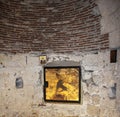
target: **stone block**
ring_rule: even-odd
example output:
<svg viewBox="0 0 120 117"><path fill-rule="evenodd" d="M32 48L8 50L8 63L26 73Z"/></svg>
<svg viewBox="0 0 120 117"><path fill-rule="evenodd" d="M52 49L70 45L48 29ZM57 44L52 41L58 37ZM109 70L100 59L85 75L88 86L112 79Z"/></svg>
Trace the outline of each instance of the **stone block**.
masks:
<svg viewBox="0 0 120 117"><path fill-rule="evenodd" d="M95 69L95 71L100 69L102 66L101 67L102 58L100 57L100 53L99 55L97 54L90 54L86 55L83 59L82 66L84 66L85 71L94 71Z"/></svg>
<svg viewBox="0 0 120 117"><path fill-rule="evenodd" d="M100 105L100 96L95 94L93 95L92 96L92 103L95 105Z"/></svg>
<svg viewBox="0 0 120 117"><path fill-rule="evenodd" d="M87 111L88 115L93 116L99 116L100 112L100 111L99 107L92 105L87 105Z"/></svg>
<svg viewBox="0 0 120 117"><path fill-rule="evenodd" d="M115 109L113 109L101 108L100 112L100 116L98 117L120 117L120 112L119 112Z"/></svg>
<svg viewBox="0 0 120 117"><path fill-rule="evenodd" d="M100 104L102 108L115 109L116 105L116 100L110 99L109 100L108 94L103 98L101 99ZM107 93L107 92L106 91L106 93ZM103 93L103 95L104 95L104 94Z"/></svg>
<svg viewBox="0 0 120 117"><path fill-rule="evenodd" d="M85 80L91 79L92 75L91 74L93 73L89 72L85 72L85 73L84 77L81 77Z"/></svg>
<svg viewBox="0 0 120 117"><path fill-rule="evenodd" d="M91 97L89 93L85 93L83 97L83 101L84 99L83 103L87 102L86 103L88 104L91 103Z"/></svg>

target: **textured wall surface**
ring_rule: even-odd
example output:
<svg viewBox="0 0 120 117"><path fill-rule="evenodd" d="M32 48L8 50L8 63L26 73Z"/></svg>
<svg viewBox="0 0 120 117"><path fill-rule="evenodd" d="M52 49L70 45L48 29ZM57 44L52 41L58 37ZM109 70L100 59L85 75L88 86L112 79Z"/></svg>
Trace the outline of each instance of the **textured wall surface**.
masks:
<svg viewBox="0 0 120 117"><path fill-rule="evenodd" d="M39 0L35 1L31 0L23 0L25 1L17 0L9 0L3 1L5 0L0 0L0 51L3 52L22 53L34 51L45 51L49 49L55 52L60 53L70 52L77 51L91 51L96 50L107 49L109 46L109 34L107 33L101 35L101 27L100 23L101 19L101 15L98 8L97 4L95 4L94 0L67 0L63 1L59 0L55 2L54 0L46 1Z"/></svg>
<svg viewBox="0 0 120 117"><path fill-rule="evenodd" d="M82 103L80 104L67 104L49 103L45 103L43 99L43 69L39 62L39 58L38 56L37 58L35 54L20 54L14 55L0 54L0 110L0 117L56 117L118 117L120 116L120 112L117 108L116 97L116 93L112 92L112 88L113 88L115 83L117 83L118 85L117 79L118 75L116 74L117 70L118 63L110 63L109 56L110 52L108 51L104 51L106 52L92 53L77 53L73 55L74 54L58 54L50 53L52 54L47 54L48 58L48 62L60 61L65 60L75 61L80 63L82 70ZM23 80L23 84L24 84L23 88L17 89L15 85L16 78L19 78L20 76Z"/></svg>
<svg viewBox="0 0 120 117"><path fill-rule="evenodd" d="M102 34L109 33L109 39L110 45L109 43L110 48L120 48L120 1L118 0L97 0L97 2L96 2L98 5L102 16L101 23L101 32Z"/></svg>
<svg viewBox="0 0 120 117"><path fill-rule="evenodd" d="M51 0L0 0L0 117L120 117L120 49L119 51L120 43L120 0ZM43 84L44 86L43 78L43 66L40 64L39 57L42 54L46 54L48 58L47 62L62 61L62 60L79 62L81 66L82 70L82 104L68 104L48 103L44 102L43 97ZM117 48L117 63L110 63L110 52L109 48ZM15 84L16 78L22 78L23 82L23 88L16 88Z"/></svg>

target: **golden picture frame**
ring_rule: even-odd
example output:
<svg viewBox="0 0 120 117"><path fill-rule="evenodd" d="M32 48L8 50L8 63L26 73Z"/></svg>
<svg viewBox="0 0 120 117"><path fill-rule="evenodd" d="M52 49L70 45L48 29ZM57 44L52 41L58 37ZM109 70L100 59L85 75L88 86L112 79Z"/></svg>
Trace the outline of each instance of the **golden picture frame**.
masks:
<svg viewBox="0 0 120 117"><path fill-rule="evenodd" d="M80 66L57 66L53 67L44 67L44 100L47 102L63 102L76 103L80 103L81 101L81 70Z"/></svg>

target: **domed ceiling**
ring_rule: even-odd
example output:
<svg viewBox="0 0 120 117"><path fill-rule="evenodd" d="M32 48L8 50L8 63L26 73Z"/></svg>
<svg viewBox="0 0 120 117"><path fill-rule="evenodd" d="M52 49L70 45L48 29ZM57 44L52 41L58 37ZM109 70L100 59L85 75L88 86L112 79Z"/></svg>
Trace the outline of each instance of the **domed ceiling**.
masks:
<svg viewBox="0 0 120 117"><path fill-rule="evenodd" d="M100 23L101 19L101 15L98 7L94 0L0 0L0 50L1 52L20 53L24 53L34 51L44 51L51 50L57 53L70 53L76 51L80 52L87 51L91 51L105 49L109 48L109 45L108 34L101 35L101 25Z"/></svg>

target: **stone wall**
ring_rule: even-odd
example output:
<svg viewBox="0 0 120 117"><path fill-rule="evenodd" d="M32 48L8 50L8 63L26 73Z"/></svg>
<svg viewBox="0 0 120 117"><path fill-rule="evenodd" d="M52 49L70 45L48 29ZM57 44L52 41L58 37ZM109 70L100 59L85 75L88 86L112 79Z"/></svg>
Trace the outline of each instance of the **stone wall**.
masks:
<svg viewBox="0 0 120 117"><path fill-rule="evenodd" d="M120 49L119 51L120 43L120 16L120 4L119 0L58 0L16 0L0 0L0 69L0 117L69 117L120 117L120 56ZM43 65L40 64L39 57L42 53L46 54L48 58L47 63L57 61L62 61L62 60L79 62L81 66L82 70L82 104L68 104L48 103L44 102L43 95L43 84L44 86L43 78ZM117 49L117 63L110 63L110 55L109 46L111 50L112 49ZM15 82L17 78L22 78L23 82L23 88L16 88Z"/></svg>
<svg viewBox="0 0 120 117"><path fill-rule="evenodd" d="M117 65L118 67L119 63L110 63L110 52L108 51L100 51L102 52L94 53L84 53L64 54L46 53L48 59L47 63L57 61L67 60L78 62L80 63L82 70L82 81L81 79L82 87L82 103L80 104L71 104L48 103L44 102L43 97L43 67L40 63L39 58L39 53L19 54L14 55L10 54L0 54L0 117L56 117L118 117L120 116L120 112L117 108L116 97L116 90L113 91L112 89L115 89L115 83L118 84L116 77L119 77L117 72L118 70ZM23 80L23 88L17 89L15 85L16 78L19 78L20 76ZM119 92L119 88L117 91Z"/></svg>
<svg viewBox="0 0 120 117"><path fill-rule="evenodd" d="M110 48L114 49L115 48L120 48L120 1L118 0L96 0L97 5L98 4L101 14L102 18L101 19L101 32L102 34L109 33L109 44Z"/></svg>

